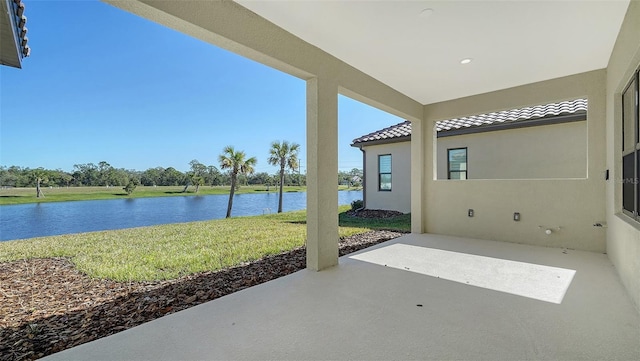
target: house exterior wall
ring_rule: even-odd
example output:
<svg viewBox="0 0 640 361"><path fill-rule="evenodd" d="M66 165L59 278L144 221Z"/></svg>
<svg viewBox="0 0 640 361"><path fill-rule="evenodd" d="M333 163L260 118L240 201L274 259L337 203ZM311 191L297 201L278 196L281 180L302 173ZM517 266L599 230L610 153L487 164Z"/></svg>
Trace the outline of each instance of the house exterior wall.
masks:
<svg viewBox="0 0 640 361"><path fill-rule="evenodd" d="M466 147L468 152L468 179L531 179L586 178L587 170L587 125L585 120L567 123L478 133L437 138L437 157L438 179L447 179L447 149ZM401 142L364 146L366 161L365 172L366 176L365 193L367 209L384 209L395 210L407 213L411 211L411 176L410 159L411 155L410 140ZM392 154L392 170L393 184L392 191L380 191L378 183L378 155Z"/></svg>
<svg viewBox="0 0 640 361"><path fill-rule="evenodd" d="M447 179L447 149L467 147L467 179L533 179L556 178L585 178L587 173L587 128L585 120L568 123L502 130L437 138L437 159L438 179Z"/></svg>
<svg viewBox="0 0 640 361"><path fill-rule="evenodd" d="M421 136L423 143L424 195L421 218L423 231L434 233L521 243L543 246L561 247L600 252L605 252L605 230L592 225L604 221L605 189L604 171L605 167L605 70L590 72L489 93L425 106L425 119ZM434 125L436 121L465 116L577 98L585 96L588 100L588 118L586 122L587 160L587 175L581 179L531 179L485 180L473 179L457 181L437 179L436 160L433 155L437 142L434 135ZM513 212L520 212L521 221L513 221ZM467 209L474 209L474 217L467 217ZM514 164L515 172L519 174L525 171ZM545 229L553 229L552 234L546 235Z"/></svg>
<svg viewBox="0 0 640 361"><path fill-rule="evenodd" d="M606 167L611 170L613 175L606 185L606 197L607 241L606 245L607 253L618 272L622 281L640 311L640 224L622 213L622 183L621 150L622 146L621 105L620 99L623 88L630 79L633 72L640 64L640 1L631 1L625 18L608 64L606 84L606 99L607 109L606 116L607 152Z"/></svg>
<svg viewBox="0 0 640 361"><path fill-rule="evenodd" d="M406 213L411 212L411 155L410 142L406 141L404 142L382 144L363 147L365 154L365 187L366 209L377 209L394 210ZM392 187L391 191L379 191L378 166L378 155L392 154Z"/></svg>

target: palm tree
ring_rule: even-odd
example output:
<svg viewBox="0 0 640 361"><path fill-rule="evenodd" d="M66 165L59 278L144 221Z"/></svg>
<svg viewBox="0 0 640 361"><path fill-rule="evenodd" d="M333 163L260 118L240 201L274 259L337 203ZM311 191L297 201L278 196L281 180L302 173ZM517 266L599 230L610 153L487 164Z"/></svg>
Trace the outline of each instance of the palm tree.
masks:
<svg viewBox="0 0 640 361"><path fill-rule="evenodd" d="M229 169L231 181L231 188L229 196L228 206L226 216L227 219L231 216L231 212L238 174L252 174L254 171L254 167L257 162L255 157L245 159L246 156L244 151L235 151L233 146L227 146L223 149L223 153L219 157L219 162L222 169Z"/></svg>
<svg viewBox="0 0 640 361"><path fill-rule="evenodd" d="M295 143L289 144L286 140L281 143L275 141L271 144L270 155L267 162L272 165L280 166L280 183L279 194L278 213L282 213L283 186L284 182L285 168L288 168L294 171L298 166L298 156L299 144Z"/></svg>
<svg viewBox="0 0 640 361"><path fill-rule="evenodd" d="M47 182L48 180L47 171L43 168L41 167L36 169L32 170L31 175L32 179L36 182L36 197L39 198L44 198L44 194L41 189L41 182Z"/></svg>

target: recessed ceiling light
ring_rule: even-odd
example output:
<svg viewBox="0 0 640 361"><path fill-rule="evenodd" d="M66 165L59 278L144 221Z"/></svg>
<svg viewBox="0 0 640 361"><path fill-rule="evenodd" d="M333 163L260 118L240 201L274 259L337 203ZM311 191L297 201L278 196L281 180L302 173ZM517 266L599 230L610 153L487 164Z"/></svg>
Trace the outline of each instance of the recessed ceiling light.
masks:
<svg viewBox="0 0 640 361"><path fill-rule="evenodd" d="M425 18L430 17L434 12L435 11L431 8L427 8L425 9L424 9L419 12L419 16Z"/></svg>
<svg viewBox="0 0 640 361"><path fill-rule="evenodd" d="M464 58L466 59L462 59L460 62L460 64L467 64L471 63L473 59L471 58Z"/></svg>

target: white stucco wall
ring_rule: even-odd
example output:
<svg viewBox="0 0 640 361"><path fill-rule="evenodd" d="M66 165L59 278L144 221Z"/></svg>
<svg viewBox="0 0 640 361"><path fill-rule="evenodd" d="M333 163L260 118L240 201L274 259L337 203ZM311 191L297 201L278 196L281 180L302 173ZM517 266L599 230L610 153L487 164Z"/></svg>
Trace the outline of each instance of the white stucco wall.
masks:
<svg viewBox="0 0 640 361"><path fill-rule="evenodd" d="M623 88L630 79L634 70L640 66L640 1L631 1L608 65L606 83L607 87L606 100L607 107L606 118L607 152L606 167L611 170L613 175L606 185L606 213L608 225L607 232L607 252L609 257L619 273L621 280L629 292L637 307L640 311L640 224L621 213L622 186L621 153L621 104L620 99Z"/></svg>
<svg viewBox="0 0 640 361"><path fill-rule="evenodd" d="M383 144L363 147L366 156L365 163L365 175L366 209L377 209L394 210L406 213L411 212L411 155L410 142L401 142L397 143ZM392 154L392 191L379 191L378 178L378 155Z"/></svg>
<svg viewBox="0 0 640 361"><path fill-rule="evenodd" d="M587 173L587 125L585 121L574 122L495 131L437 138L437 159L438 179L447 179L447 149L467 147L467 179L533 179L556 178L585 178Z"/></svg>
<svg viewBox="0 0 640 361"><path fill-rule="evenodd" d="M605 181L603 175L605 168L605 70L600 70L581 74L425 106L425 117L422 138L423 143L424 195L422 202L422 227L425 232L546 246L563 247L600 252L605 252L605 230L592 225L605 220ZM435 160L432 154L436 143L433 132L433 126L436 121L465 116L585 97L588 99L587 141L587 173L584 179L568 179L454 180L436 180ZM515 175L525 173L524 167L514 164ZM513 212L521 213L521 220L517 222L513 220ZM475 217L467 217L467 209L474 209ZM548 227L554 230L550 236L544 232Z"/></svg>

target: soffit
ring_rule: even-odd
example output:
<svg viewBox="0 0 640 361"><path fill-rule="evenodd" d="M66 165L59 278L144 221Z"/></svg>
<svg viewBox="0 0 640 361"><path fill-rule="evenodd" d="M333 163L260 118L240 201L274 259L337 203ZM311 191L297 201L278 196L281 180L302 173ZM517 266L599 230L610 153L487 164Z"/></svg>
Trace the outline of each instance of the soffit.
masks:
<svg viewBox="0 0 640 361"><path fill-rule="evenodd" d="M594 70L606 67L629 2L628 0L592 1L312 1L263 1L235 0L240 4L289 32L364 72L424 105ZM459 64L463 58L473 58L472 62L465 65Z"/></svg>
<svg viewBox="0 0 640 361"><path fill-rule="evenodd" d="M9 3L5 0L0 0L0 64L20 68L21 66L21 60L20 49L16 41L15 33L16 31L15 25Z"/></svg>

